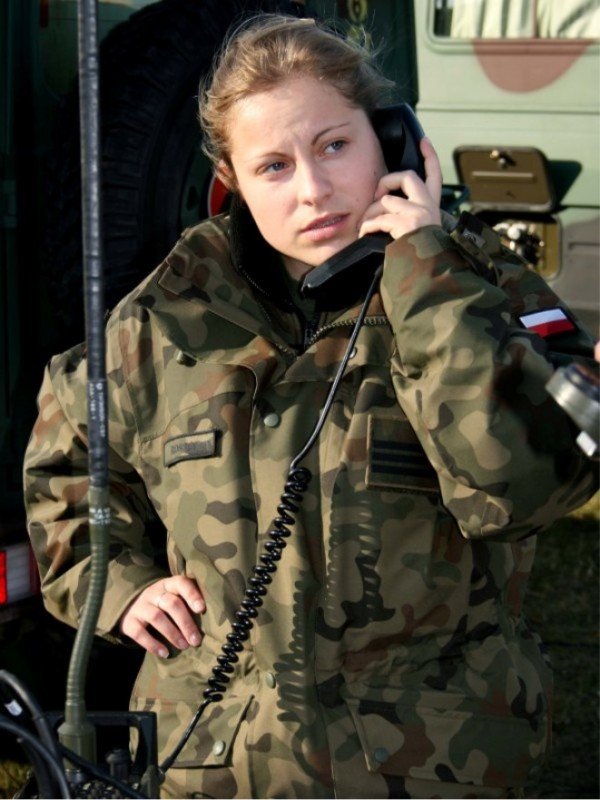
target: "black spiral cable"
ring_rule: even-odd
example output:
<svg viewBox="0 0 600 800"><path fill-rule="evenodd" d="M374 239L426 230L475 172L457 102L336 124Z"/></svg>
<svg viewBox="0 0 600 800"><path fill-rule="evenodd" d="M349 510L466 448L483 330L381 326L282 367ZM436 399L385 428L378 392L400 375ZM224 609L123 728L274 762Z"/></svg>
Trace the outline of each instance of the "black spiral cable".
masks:
<svg viewBox="0 0 600 800"><path fill-rule="evenodd" d="M291 465L277 509L279 516L275 518L267 534L269 538L264 545L264 551L259 558L259 562L253 568L253 576L249 578L241 608L235 612L236 621L232 623L232 631L226 635L227 642L222 647L222 655L217 656L217 665L212 670L212 676L208 681L209 686L202 695L210 702L216 702L222 699L226 686L230 681L229 673L234 671L232 664L238 661L237 653L243 651L243 642L248 639L260 606L264 603L262 598L267 592L266 585L272 582L272 575L277 569L276 562L280 560L282 551L287 544L286 540L291 534L290 527L296 523L295 517L312 476L309 469Z"/></svg>
<svg viewBox="0 0 600 800"><path fill-rule="evenodd" d="M345 352L314 429L304 446L291 462L282 494L277 509L279 516L275 518L267 534L268 538L257 563L253 568L239 609L235 613L235 619L218 656L206 689L202 692L204 698L175 748L159 767L162 777L172 765L185 745L207 706L222 699L234 669L233 665L239 661L238 653L244 650L243 642L248 639L260 606L275 573L283 550L287 544L286 539L292 534L290 529L296 522L295 517L312 477L310 470L298 466L315 444L324 424L366 315L369 303L374 293L382 271L382 265L375 273L348 342Z"/></svg>

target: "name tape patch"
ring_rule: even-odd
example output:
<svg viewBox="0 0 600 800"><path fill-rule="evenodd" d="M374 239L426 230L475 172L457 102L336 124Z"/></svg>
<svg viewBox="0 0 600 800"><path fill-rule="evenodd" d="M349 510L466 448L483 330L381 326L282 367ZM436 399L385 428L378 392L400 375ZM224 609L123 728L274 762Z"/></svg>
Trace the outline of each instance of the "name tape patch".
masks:
<svg viewBox="0 0 600 800"><path fill-rule="evenodd" d="M559 307L548 309L523 315L519 317L521 324L527 329L538 334L541 338L546 338L557 334L574 331L576 330L576 326L563 309Z"/></svg>
<svg viewBox="0 0 600 800"><path fill-rule="evenodd" d="M174 437L170 439L165 443L164 450L164 463L167 468L181 461L210 457L216 454L217 444L217 429L212 429L207 431Z"/></svg>

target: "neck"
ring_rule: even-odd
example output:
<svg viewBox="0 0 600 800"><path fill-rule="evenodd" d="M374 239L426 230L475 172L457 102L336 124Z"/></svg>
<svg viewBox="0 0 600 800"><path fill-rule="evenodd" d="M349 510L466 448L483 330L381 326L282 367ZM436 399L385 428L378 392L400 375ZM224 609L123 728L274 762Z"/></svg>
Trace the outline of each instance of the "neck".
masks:
<svg viewBox="0 0 600 800"><path fill-rule="evenodd" d="M296 281L300 281L313 267L299 260L282 254L282 260L285 268L289 276Z"/></svg>

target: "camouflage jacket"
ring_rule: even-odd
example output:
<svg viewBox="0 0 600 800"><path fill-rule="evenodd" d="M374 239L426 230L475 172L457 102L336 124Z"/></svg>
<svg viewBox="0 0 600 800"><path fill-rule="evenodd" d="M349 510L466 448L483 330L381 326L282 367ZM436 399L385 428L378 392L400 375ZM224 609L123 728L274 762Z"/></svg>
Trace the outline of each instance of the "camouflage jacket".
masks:
<svg viewBox="0 0 600 800"><path fill-rule="evenodd" d="M288 544L222 702L209 707L169 774L172 794L229 797L409 797L413 780L482 787L522 786L536 774L547 746L550 679L538 642L520 615L537 533L591 495L595 478L574 443L570 423L543 388L556 365L586 344L578 331L543 339L520 324L522 315L561 304L541 279L504 251L488 230L475 236L430 225L389 245L383 277L319 440L304 462L314 473ZM251 288L231 262L226 218L216 218L186 232L162 265L115 309L108 324L109 437L113 520L108 586L97 633L117 640L116 623L135 595L166 572L153 558L146 528L156 513L164 526L170 572L195 577L207 600L202 645L161 660L147 655L133 691L133 707L158 712L160 758L171 752L197 706L279 502L289 462L310 436L359 309L321 315L317 329L303 347L292 346L301 333L298 316ZM51 360L39 398L40 413L26 454L26 489L31 538L38 558L47 608L58 618L77 626L89 578L86 495L85 350L80 346Z"/></svg>

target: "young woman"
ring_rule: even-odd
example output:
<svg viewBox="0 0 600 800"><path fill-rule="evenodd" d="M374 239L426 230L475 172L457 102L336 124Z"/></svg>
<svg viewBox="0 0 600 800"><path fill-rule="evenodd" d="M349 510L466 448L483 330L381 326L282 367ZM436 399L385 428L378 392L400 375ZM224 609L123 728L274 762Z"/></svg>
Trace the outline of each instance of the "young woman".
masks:
<svg viewBox="0 0 600 800"><path fill-rule="evenodd" d="M133 707L157 711L161 761L174 750L193 716L234 620L242 641L222 701L209 705L165 777L164 795L204 797L497 797L519 794L543 761L548 743L550 676L537 640L520 615L537 533L592 494L593 474L574 442L569 422L543 389L555 366L590 343L545 284L502 247L491 230L450 220L439 211L442 175L431 143L422 141L426 181L411 172L388 173L370 118L386 87L362 50L310 21L267 15L245 24L228 43L200 100L206 151L235 196L232 212L187 230L162 265L115 309L107 327L113 524L108 586L97 633L115 641L132 640L148 651L133 693ZM52 360L39 397L40 413L26 456L26 487L31 537L38 556L47 609L69 624L77 624L87 586L86 502L85 351L82 345ZM297 487L290 538L270 534L290 465L310 436L341 362L361 306L363 290L343 309L334 295L317 304L298 294L299 279L355 239L375 230L391 234L382 276L319 437L301 463L313 473L304 493ZM235 616L268 539L279 565L248 634L244 615ZM558 333L532 327L538 309L558 309L565 321ZM158 517L166 542L168 569L154 556L148 527Z"/></svg>

